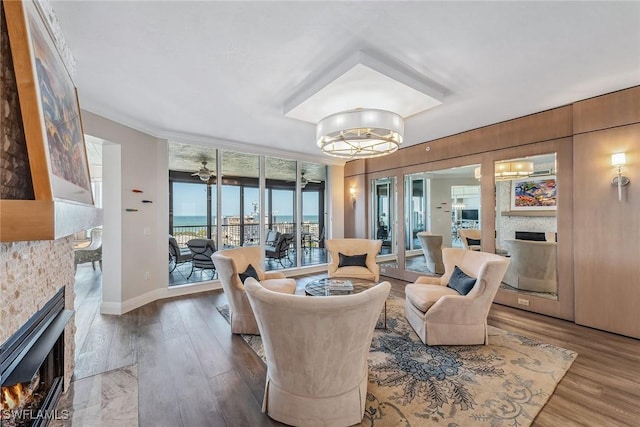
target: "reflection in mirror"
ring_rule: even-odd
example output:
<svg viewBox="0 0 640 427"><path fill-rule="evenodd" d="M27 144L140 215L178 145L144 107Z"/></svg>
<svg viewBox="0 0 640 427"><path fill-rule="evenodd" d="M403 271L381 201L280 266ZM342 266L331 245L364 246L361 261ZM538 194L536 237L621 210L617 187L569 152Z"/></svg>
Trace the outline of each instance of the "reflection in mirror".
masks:
<svg viewBox="0 0 640 427"><path fill-rule="evenodd" d="M395 203L396 198L395 177L387 177L373 180L372 185L373 196L372 201L372 224L371 234L374 239L382 240L382 247L380 251L380 255L395 255L396 242L395 217ZM392 256L383 259L387 266L397 268L397 256Z"/></svg>
<svg viewBox="0 0 640 427"><path fill-rule="evenodd" d="M496 253L510 257L510 264L503 280L502 289L557 300L558 296L557 264L556 173L556 153L496 162Z"/></svg>
<svg viewBox="0 0 640 427"><path fill-rule="evenodd" d="M451 186L452 211L452 246L473 250L481 250L480 239L480 185L476 183L472 185L455 185Z"/></svg>
<svg viewBox="0 0 640 427"><path fill-rule="evenodd" d="M433 275L444 274L444 267L442 263L442 247L463 247L458 231L462 229L478 229L480 222L480 185L474 173L478 165L467 166L414 174L405 176L405 270Z"/></svg>

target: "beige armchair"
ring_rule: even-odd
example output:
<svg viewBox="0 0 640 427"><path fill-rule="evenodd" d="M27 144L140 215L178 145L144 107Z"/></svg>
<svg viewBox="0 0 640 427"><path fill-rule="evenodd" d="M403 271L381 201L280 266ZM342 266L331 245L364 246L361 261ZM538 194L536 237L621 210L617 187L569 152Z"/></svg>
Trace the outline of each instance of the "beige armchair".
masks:
<svg viewBox="0 0 640 427"><path fill-rule="evenodd" d="M330 260L328 266L328 278L338 277L355 278L370 280L376 282L379 280L379 267L376 261L376 257L380 250L383 242L379 240L359 239L329 239L324 242L330 255ZM340 253L349 256L366 254L366 266L346 266L340 267Z"/></svg>
<svg viewBox="0 0 640 427"><path fill-rule="evenodd" d="M443 235L436 235L429 232L418 232L417 236L420 242L426 261L427 269L436 274L444 274L444 265L442 257L442 251Z"/></svg>
<svg viewBox="0 0 640 427"><path fill-rule="evenodd" d="M456 248L443 248L443 255L445 274L441 277L419 277L416 283L407 285L405 289L406 298L405 307L407 319L422 341L428 345L464 345L487 344L487 317L492 303L509 263L508 258L493 254ZM467 275L477 279L475 284L468 294L462 295L452 288L447 287L456 265Z"/></svg>
<svg viewBox="0 0 640 427"><path fill-rule="evenodd" d="M464 229L460 228L462 229L458 229L458 234L462 243L464 248L468 250L481 251L481 246L480 242L481 238L481 229ZM479 243L475 244L470 244L468 239L476 240Z"/></svg>
<svg viewBox="0 0 640 427"><path fill-rule="evenodd" d="M229 302L229 311L232 334L251 334L258 335L259 331L254 315L246 295L244 286L238 274L246 272L249 265L253 266L257 273L258 279L264 287L276 292L290 294L295 292L296 284L295 279L289 279L279 272L263 272L260 268L261 251L259 246L247 246L215 252L212 257L219 278Z"/></svg>
<svg viewBox="0 0 640 427"><path fill-rule="evenodd" d="M294 426L345 426L359 424L362 420L366 406L368 378L368 357L375 325L391 289L389 282L381 283L359 294L319 297L280 294L268 290L252 279L246 279L245 288L258 322L267 362L267 374L262 410L275 420Z"/></svg>
<svg viewBox="0 0 640 427"><path fill-rule="evenodd" d="M507 239L505 243L511 262L503 280L504 283L514 288L522 290L555 294L558 292L557 269L557 243L546 241L513 240Z"/></svg>

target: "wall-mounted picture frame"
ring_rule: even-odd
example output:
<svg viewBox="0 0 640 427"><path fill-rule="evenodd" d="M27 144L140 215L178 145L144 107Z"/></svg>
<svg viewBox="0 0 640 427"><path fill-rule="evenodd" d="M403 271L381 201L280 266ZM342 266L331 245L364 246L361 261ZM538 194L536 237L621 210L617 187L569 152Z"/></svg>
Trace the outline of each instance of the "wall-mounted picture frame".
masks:
<svg viewBox="0 0 640 427"><path fill-rule="evenodd" d="M537 210L557 210L557 204L556 175L549 175L512 180L511 203L511 211Z"/></svg>
<svg viewBox="0 0 640 427"><path fill-rule="evenodd" d="M21 1L3 0L4 6L23 122L34 190L36 200L64 200L93 205L89 168L76 88L57 48L48 25L36 3L30 0Z"/></svg>

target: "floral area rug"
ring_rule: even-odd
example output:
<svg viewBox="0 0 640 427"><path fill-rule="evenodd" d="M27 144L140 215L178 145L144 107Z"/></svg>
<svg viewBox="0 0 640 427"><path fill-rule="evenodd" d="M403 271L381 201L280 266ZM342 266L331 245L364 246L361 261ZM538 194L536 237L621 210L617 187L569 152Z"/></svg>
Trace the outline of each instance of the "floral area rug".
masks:
<svg viewBox="0 0 640 427"><path fill-rule="evenodd" d="M369 379L367 405L361 426L407 426L437 425L450 427L461 426L529 426L547 401L577 356L575 352L521 336L489 326L489 346L425 346L408 323L404 315L404 300L390 297L387 303L387 329L375 329L369 359ZM262 359L266 361L260 336L243 335L244 339ZM228 305L217 309L228 320Z"/></svg>

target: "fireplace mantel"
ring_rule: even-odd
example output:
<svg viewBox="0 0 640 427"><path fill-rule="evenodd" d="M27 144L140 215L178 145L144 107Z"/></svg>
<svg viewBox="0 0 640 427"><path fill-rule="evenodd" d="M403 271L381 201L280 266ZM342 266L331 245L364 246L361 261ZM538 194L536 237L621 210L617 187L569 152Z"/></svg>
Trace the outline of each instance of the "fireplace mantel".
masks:
<svg viewBox="0 0 640 427"><path fill-rule="evenodd" d="M103 218L103 211L93 206L66 201L34 200L0 200L0 242L30 241L41 240L53 240L101 225Z"/></svg>

